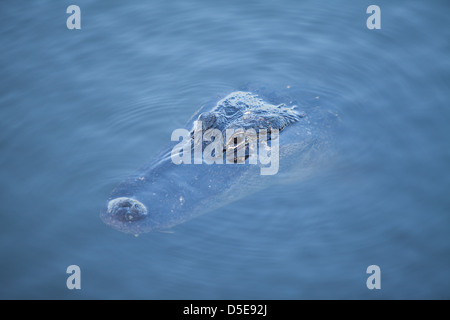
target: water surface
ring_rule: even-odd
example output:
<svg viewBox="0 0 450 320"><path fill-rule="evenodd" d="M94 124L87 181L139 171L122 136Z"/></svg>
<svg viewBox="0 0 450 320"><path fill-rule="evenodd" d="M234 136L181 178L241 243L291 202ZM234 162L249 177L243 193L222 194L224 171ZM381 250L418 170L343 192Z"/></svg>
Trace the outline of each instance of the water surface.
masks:
<svg viewBox="0 0 450 320"><path fill-rule="evenodd" d="M17 1L0 3L0 128L0 203L0 299L24 298L179 299L269 299L352 298L377 299L449 298L450 234L449 198L450 128L449 90L450 80L448 5L445 1L421 2L376 1L382 11L382 30L367 30L366 25L368 1L220 1L109 1L105 3L77 0L82 12L82 30L66 29L67 3L51 1ZM273 186L175 228L174 234L148 233L137 238L113 230L102 223L98 215L111 190L130 173L149 161L168 143L173 129L182 127L195 111L212 99L218 99L254 81L281 87L289 86L302 93L302 104L339 110L343 126L332 163L309 179ZM82 291L71 291L66 288L66 268L73 263L82 269ZM375 263L382 270L382 290L370 292L366 287L366 268Z"/></svg>

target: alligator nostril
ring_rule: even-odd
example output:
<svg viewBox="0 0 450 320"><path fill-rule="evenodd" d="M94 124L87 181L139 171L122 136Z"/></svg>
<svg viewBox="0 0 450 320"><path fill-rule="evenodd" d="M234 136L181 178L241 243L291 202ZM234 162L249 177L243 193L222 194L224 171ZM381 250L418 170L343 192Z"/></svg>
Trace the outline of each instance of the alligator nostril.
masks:
<svg viewBox="0 0 450 320"><path fill-rule="evenodd" d="M128 201L122 201L124 202L120 202L118 205L118 206L123 207L132 207L132 204Z"/></svg>
<svg viewBox="0 0 450 320"><path fill-rule="evenodd" d="M142 219L147 216L147 210L145 206L137 200L129 198L122 197L111 200L108 204L108 213L114 218L120 221L131 222L137 221Z"/></svg>

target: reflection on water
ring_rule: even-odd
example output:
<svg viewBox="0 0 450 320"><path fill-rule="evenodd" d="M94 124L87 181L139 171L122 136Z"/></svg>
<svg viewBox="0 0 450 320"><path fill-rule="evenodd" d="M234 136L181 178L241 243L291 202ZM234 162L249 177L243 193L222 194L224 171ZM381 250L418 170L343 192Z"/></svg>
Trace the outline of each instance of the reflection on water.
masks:
<svg viewBox="0 0 450 320"><path fill-rule="evenodd" d="M1 214L0 218L1 298L331 298L449 298L450 235L448 166L450 162L448 93L450 63L448 59L450 30L445 25L449 7L445 2L396 4L389 1L377 1L382 11L382 30L368 30L365 25L367 3L298 1L236 3L140 1L128 4L113 0L109 7L82 0L76 2L82 8L82 30L70 31L65 28L65 3L0 3L0 34L2 77L0 81ZM134 237L116 232L102 223L98 215L111 190L137 168L151 160L170 140L171 130L183 126L199 107L256 81L275 88L291 86L302 92L300 105L337 109L343 120L332 164L307 179L273 186L177 227L174 234L152 233ZM82 291L75 292L65 289L66 268L73 263L82 268ZM374 292L366 289L366 267L373 264L382 267L382 290Z"/></svg>

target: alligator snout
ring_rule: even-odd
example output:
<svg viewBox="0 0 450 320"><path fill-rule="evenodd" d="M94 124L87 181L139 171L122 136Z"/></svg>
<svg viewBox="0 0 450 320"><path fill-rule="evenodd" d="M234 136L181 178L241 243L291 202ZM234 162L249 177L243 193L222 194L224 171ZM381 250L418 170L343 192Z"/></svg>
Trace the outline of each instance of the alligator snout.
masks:
<svg viewBox="0 0 450 320"><path fill-rule="evenodd" d="M134 199L123 197L122 197L111 200L108 204L107 210L109 215L115 219L124 222L132 222L141 220L147 216L147 210L145 206L140 202Z"/></svg>

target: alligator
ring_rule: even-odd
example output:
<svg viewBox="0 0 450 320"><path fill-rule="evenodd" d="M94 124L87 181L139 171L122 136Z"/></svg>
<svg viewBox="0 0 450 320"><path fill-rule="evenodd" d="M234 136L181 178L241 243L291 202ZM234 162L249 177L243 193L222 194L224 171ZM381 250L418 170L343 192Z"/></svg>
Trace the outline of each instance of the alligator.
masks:
<svg viewBox="0 0 450 320"><path fill-rule="evenodd" d="M275 184L287 177L301 177L312 167L316 167L332 143L333 129L339 118L337 114L327 109L316 107L306 108L300 112L290 97L279 95L273 97L249 91L237 91L231 93L216 103L206 105L193 116L187 125L189 149L193 150L200 145L200 150L204 151L208 144L206 140L195 141L195 128L205 135L209 132L219 132L225 135L227 130L236 130L235 133L244 133L239 141L236 134L224 139L224 148L217 151L224 160L211 163L200 161L201 165L190 165L186 163L173 163L173 152L180 143L173 142L152 161L131 175L113 190L100 214L101 219L113 228L126 233L137 234L153 231L164 231L200 215L217 209L244 196ZM259 142L260 149L274 144L275 132L278 146L279 173L275 175L262 175L260 170L268 164L249 160L252 143ZM247 132L256 132L261 130L266 132L263 142L261 136L244 135ZM242 150L244 157L238 158L238 149ZM230 150L232 155L231 160L227 158Z"/></svg>

